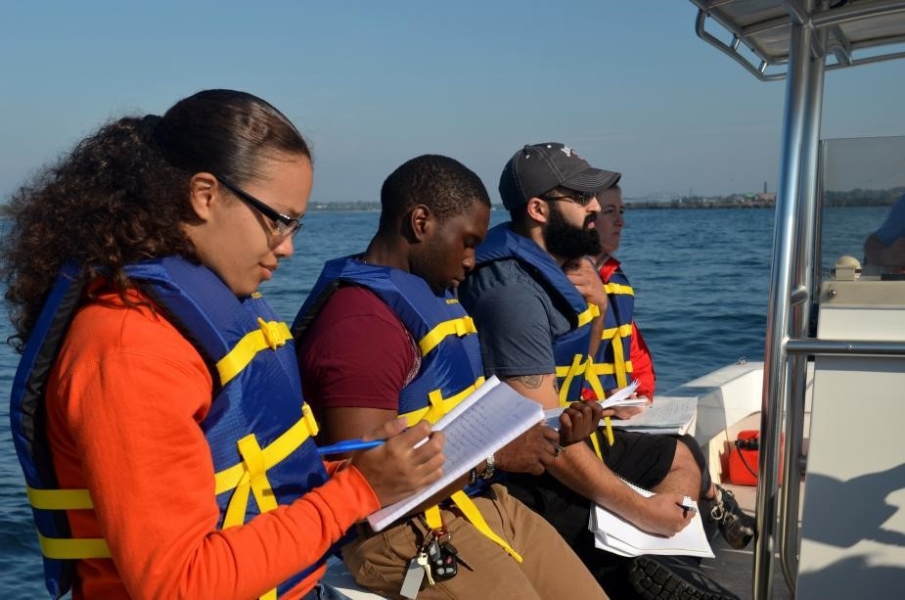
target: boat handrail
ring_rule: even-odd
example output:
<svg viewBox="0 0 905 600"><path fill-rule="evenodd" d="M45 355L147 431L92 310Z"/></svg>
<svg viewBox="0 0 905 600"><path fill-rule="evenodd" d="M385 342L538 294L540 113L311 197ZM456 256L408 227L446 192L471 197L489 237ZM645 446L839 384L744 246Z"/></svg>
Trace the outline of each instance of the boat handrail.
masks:
<svg viewBox="0 0 905 600"><path fill-rule="evenodd" d="M905 356L905 342L894 342L851 340L839 340L804 338L790 339L785 343L785 349L788 354L803 355L869 355L892 356Z"/></svg>

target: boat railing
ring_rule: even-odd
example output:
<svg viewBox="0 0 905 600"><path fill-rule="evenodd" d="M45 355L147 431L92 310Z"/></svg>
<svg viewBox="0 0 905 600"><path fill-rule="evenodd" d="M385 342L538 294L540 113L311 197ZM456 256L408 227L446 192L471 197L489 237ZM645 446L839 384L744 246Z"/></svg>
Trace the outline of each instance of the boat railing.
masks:
<svg viewBox="0 0 905 600"><path fill-rule="evenodd" d="M835 3L811 0L779 0L753 3L740 0L691 0L699 9L696 25L697 35L732 58L760 80L787 79L774 235L773 260L767 320L761 422L762 451L759 456L759 479L757 491L757 522L759 533L755 546L753 593L758 600L772 597L776 527L780 527L780 562L791 591L796 592L800 537L798 520L801 494L801 469L808 357L840 355L905 356L905 343L839 339L815 339L811 334L811 315L815 302L819 269L815 249L819 244L819 144L825 71L905 57L905 0L884 0ZM731 41L723 42L707 28L714 21L731 34ZM783 433L786 445L780 497L779 464Z"/></svg>

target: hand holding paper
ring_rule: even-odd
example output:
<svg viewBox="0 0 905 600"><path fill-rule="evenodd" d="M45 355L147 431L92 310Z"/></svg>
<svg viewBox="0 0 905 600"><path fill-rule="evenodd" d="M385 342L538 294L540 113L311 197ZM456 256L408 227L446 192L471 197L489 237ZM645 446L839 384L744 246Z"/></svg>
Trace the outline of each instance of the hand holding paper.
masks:
<svg viewBox="0 0 905 600"><path fill-rule="evenodd" d="M632 382L631 384L615 392L607 398L596 403L604 410L620 406L646 406L649 401L645 398L631 397L637 388L637 382ZM550 409L543 411L547 426L558 430L560 426L559 418L565 409L561 407L554 409Z"/></svg>

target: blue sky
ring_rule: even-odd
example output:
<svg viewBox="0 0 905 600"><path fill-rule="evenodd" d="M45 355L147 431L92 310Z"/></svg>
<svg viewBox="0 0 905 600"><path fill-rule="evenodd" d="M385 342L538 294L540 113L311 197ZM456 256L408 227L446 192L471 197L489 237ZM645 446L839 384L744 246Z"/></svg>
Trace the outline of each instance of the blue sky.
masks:
<svg viewBox="0 0 905 600"><path fill-rule="evenodd" d="M504 161L523 144L562 140L595 165L623 172L625 196L636 197L659 192L717 194L775 189L785 84L760 82L694 34L695 7L683 0L455 1L188 2L143 3L86 1L82 2L23 2L0 7L0 198L4 198L38 167L54 159L107 120L132 113L162 113L177 100L201 89L215 87L243 89L265 98L286 113L312 142L316 161L314 201L375 200L384 177L405 160L423 153L447 154L460 160L480 174L497 203L496 184ZM827 74L823 137L905 134L905 120L897 108L905 94L905 60Z"/></svg>

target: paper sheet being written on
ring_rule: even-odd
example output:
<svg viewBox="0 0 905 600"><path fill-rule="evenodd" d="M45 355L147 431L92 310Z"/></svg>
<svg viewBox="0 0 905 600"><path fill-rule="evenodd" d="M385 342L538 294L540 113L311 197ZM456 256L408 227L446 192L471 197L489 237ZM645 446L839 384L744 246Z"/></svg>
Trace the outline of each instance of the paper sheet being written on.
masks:
<svg viewBox="0 0 905 600"><path fill-rule="evenodd" d="M652 404L644 411L630 419L624 420L612 419L612 426L630 431L638 431L650 433L673 433L682 434L687 433L696 416L697 406L697 397L691 397L665 396L656 398Z"/></svg>
<svg viewBox="0 0 905 600"><path fill-rule="evenodd" d="M367 518L374 531L379 531L406 514L473 468L483 460L544 419L541 405L520 395L511 387L502 383L495 377L491 377L472 394L440 420L432 430L442 430L446 437L444 451L446 461L443 467L444 475L439 481L413 496L378 510Z"/></svg>
<svg viewBox="0 0 905 600"><path fill-rule="evenodd" d="M671 537L665 537L644 532L629 522L600 506L596 505L590 516L589 529L595 536L595 546L619 555L631 557L647 554L699 556L712 558L714 555L704 531L700 512L696 511L691 521L682 531ZM627 484L640 495L651 496L652 492Z"/></svg>

